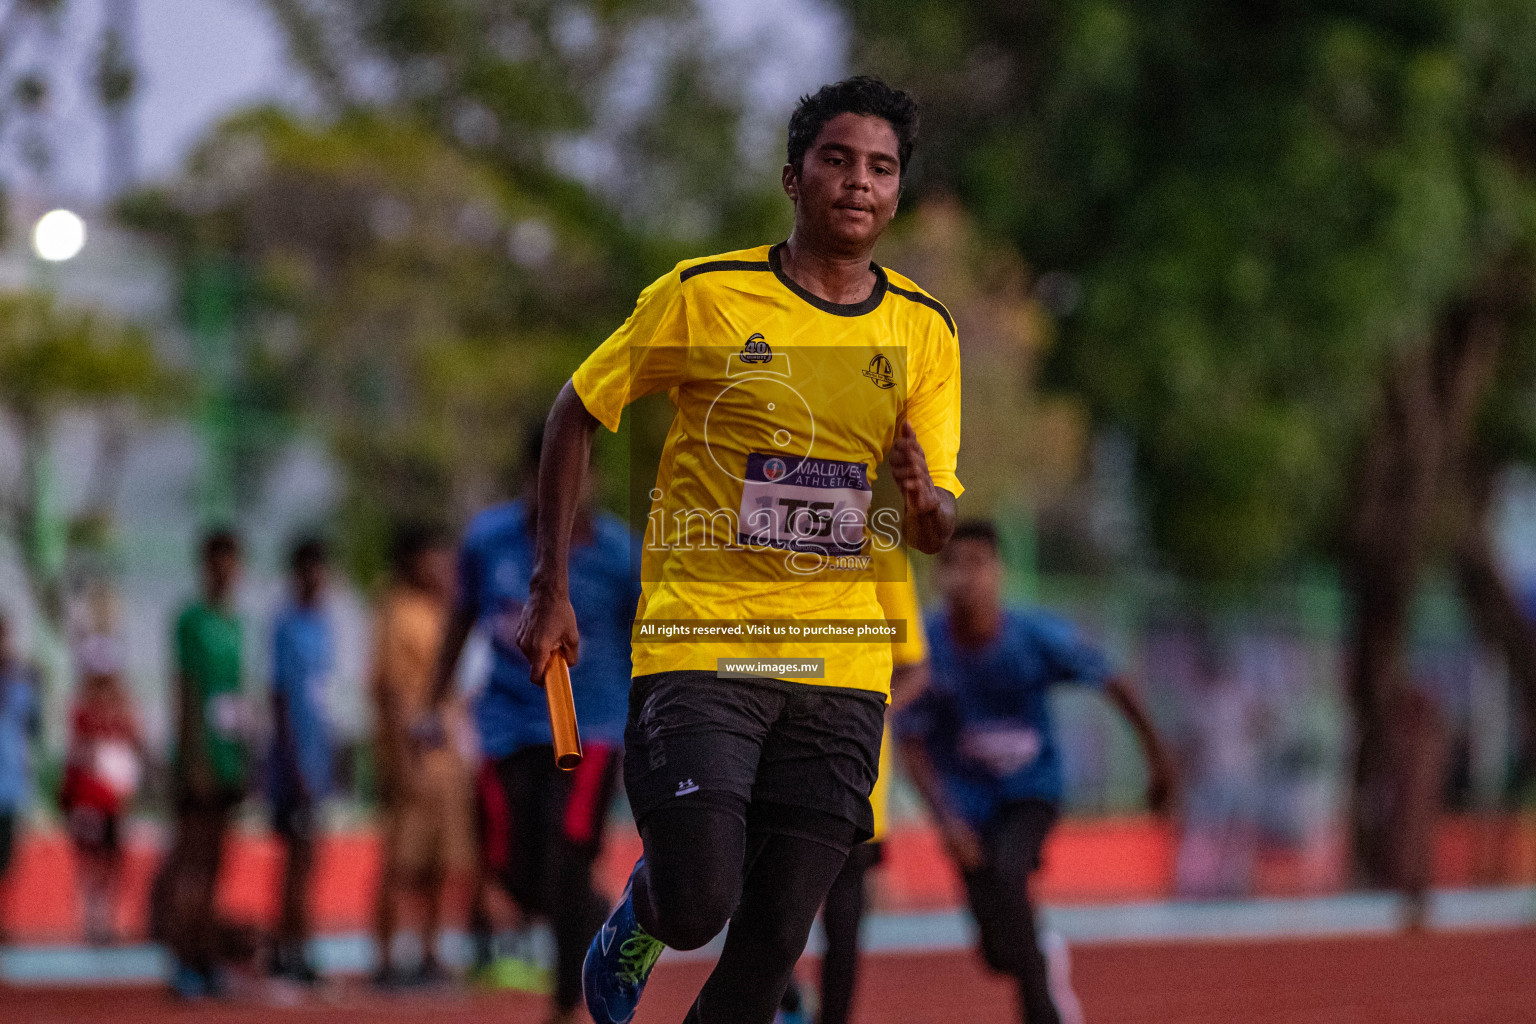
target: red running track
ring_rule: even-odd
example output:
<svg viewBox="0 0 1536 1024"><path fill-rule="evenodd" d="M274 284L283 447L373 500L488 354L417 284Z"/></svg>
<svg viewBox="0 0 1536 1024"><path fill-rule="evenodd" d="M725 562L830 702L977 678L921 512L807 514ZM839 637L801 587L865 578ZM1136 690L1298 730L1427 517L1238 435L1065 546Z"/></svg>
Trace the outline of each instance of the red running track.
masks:
<svg viewBox="0 0 1536 1024"><path fill-rule="evenodd" d="M1112 945L1087 946L1074 954L1073 973L1089 1024L1530 1024L1536 1017L1536 931L1517 931L1289 941ZM457 994L386 999L359 988L341 988L299 1007L279 1008L270 1005L180 1006L149 990L0 990L0 1021L33 1024L387 1024L428 1021L434 1024L540 1024L546 1011L541 1001L522 996ZM1001 1024L1013 1020L1009 987L986 975L971 956L960 953L873 956L864 977L858 1024ZM635 1024L677 1024L709 967L692 964L660 967Z"/></svg>

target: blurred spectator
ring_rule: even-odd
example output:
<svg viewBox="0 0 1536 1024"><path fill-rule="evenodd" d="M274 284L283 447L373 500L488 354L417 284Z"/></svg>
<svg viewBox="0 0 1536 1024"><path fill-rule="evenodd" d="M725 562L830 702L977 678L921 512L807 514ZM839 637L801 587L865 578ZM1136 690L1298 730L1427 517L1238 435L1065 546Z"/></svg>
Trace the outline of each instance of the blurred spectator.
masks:
<svg viewBox="0 0 1536 1024"><path fill-rule="evenodd" d="M233 812L245 796L248 783L247 741L251 715L242 693L242 625L232 605L243 567L240 543L232 531L216 530L206 536L201 549L201 596L186 607L176 620L174 637L179 701L176 722L177 746L173 769L175 816L173 843L155 885L155 931L169 944L173 959L172 991L189 1000L223 993L225 984L221 968L231 930L216 917L216 890L226 836Z"/></svg>
<svg viewBox="0 0 1536 1024"><path fill-rule="evenodd" d="M311 985L318 980L306 951L312 925L309 910L309 889L315 857L318 809L331 788L332 746L325 698L335 661L332 628L325 606L328 577L328 554L322 541L307 538L295 546L290 557L292 598L275 619L272 638L273 677L272 686L273 737L268 761L267 786L275 832L285 848L285 867L272 971L275 976Z"/></svg>
<svg viewBox="0 0 1536 1024"><path fill-rule="evenodd" d="M98 946L116 942L115 926L119 880L123 866L122 819L124 808L137 791L142 778L144 749L138 722L121 682L121 662L109 632L96 632L76 649L80 674L80 693L72 713L68 752L60 801L77 854L78 875L87 941Z"/></svg>
<svg viewBox="0 0 1536 1024"><path fill-rule="evenodd" d="M949 852L960 869L987 965L1017 982L1020 1018L1030 1024L1058 1024L1078 1018L1078 1009L1059 967L1051 971L1040 942L1027 880L1040 865L1042 846L1057 817L1063 786L1059 746L1046 696L1052 684L1071 683L1100 687L1135 730L1148 763L1150 805L1162 811L1171 796L1172 772L1145 709L1103 654L1068 625L1044 614L1005 607L1002 601L1003 568L996 530L988 521L961 522L939 558L937 578L945 597L945 608L927 618L931 668L930 686L897 717L895 727L910 777L932 811Z"/></svg>
<svg viewBox="0 0 1536 1024"><path fill-rule="evenodd" d="M553 1022L574 1022L581 997L581 968L588 944L608 914L608 901L594 889L592 871L602 847L605 823L618 780L631 677L630 633L641 590L631 568L635 539L621 519L591 509L590 491L576 514L570 553L571 597L583 644L571 677L585 758L575 771L562 771L555 764L545 691L530 681L530 668L515 643L515 632L528 596L532 565L540 437L533 431L523 464L523 497L483 511L469 524L460 553L457 599L434 678L433 703L439 707L448 699L458 658L471 631L478 623L490 638L494 659L491 676L476 706L476 725L485 761L476 785L483 862L526 913L550 921L557 945ZM482 937L477 953L488 954L490 942Z"/></svg>
<svg viewBox="0 0 1536 1024"><path fill-rule="evenodd" d="M410 528L397 539L393 556L394 578L380 605L375 634L376 647L371 691L377 729L376 756L384 838L384 867L377 904L376 930L380 959L377 981L384 986L407 981L424 982L443 977L437 951L446 881L454 871L466 871L471 859L469 789L464 762L453 742L422 746L412 740L410 728L429 707L433 670L437 662L452 597L454 553L443 537L427 529ZM409 909L419 913L422 958L414 978L406 978L395 966L392 952L399 921ZM444 717L453 727L468 728L458 707Z"/></svg>
<svg viewBox="0 0 1536 1024"><path fill-rule="evenodd" d="M30 795L31 781L30 747L40 733L41 722L35 672L17 658L9 619L0 611L0 886L5 882L13 857L23 814ZM5 938L0 928L0 942Z"/></svg>
<svg viewBox="0 0 1536 1024"><path fill-rule="evenodd" d="M1250 893L1258 842L1259 814L1262 792L1264 709L1258 689L1236 674L1226 671L1210 638L1201 638L1202 651L1182 758L1187 785L1182 837L1177 861L1176 882L1179 894L1194 897L1234 897Z"/></svg>

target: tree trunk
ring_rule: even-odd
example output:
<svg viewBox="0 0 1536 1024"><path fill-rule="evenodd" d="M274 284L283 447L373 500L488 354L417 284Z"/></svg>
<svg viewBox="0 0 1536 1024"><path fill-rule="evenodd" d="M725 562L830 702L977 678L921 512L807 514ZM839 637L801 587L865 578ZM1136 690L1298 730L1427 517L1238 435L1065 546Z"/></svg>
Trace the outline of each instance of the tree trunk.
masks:
<svg viewBox="0 0 1536 1024"><path fill-rule="evenodd" d="M1362 451L1345 536L1343 564L1354 617L1348 657L1347 688L1357 731L1351 835L1357 881L1413 892L1427 877L1405 848L1435 814L1435 788L1421 784L1434 744L1429 713L1406 714L1418 701L1412 694L1407 645L1411 611L1449 474L1462 464L1473 432L1476 411L1491 382L1514 295L1509 273L1500 271L1469 299L1445 313L1428 343L1404 353L1389 366L1381 407Z"/></svg>

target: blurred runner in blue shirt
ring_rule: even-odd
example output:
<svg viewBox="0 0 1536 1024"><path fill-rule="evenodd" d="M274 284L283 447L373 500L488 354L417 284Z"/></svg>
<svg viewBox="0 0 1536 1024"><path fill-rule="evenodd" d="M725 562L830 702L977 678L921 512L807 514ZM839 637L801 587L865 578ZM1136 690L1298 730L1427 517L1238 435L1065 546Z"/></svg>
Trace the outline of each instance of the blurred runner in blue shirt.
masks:
<svg viewBox="0 0 1536 1024"><path fill-rule="evenodd" d="M1132 725L1149 761L1149 803L1160 811L1167 803L1171 782L1169 763L1144 709L1101 652L1067 624L1048 615L1004 607L1002 600L1003 568L995 527L988 521L961 522L939 558L937 577L946 606L927 618L931 673L929 688L895 720L909 774L931 808L949 850L962 873L988 965L1018 980L1020 1013L1027 1024L1058 1024L1062 1019L1037 936L1027 878L1040 864L1040 850L1057 815L1063 787L1060 753L1047 699L1050 686L1068 682L1101 688Z"/></svg>
<svg viewBox="0 0 1536 1024"><path fill-rule="evenodd" d="M18 836L19 824L31 791L31 767L30 748L40 729L40 717L34 673L17 659L13 646L9 620L0 611L0 881L4 880L10 866Z"/></svg>
<svg viewBox="0 0 1536 1024"><path fill-rule="evenodd" d="M460 553L457 609L467 618L471 614L489 638L493 656L490 677L474 707L483 756L496 761L528 748L553 744L544 690L530 682L529 665L515 645L514 634L527 593L533 558L530 500L520 499L482 511L468 526ZM582 630L579 662L572 669L572 686L583 747L617 747L622 741L627 710L630 632L639 598L638 575L631 570L633 538L624 522L607 513L587 513L584 536L572 547L572 598Z"/></svg>
<svg viewBox="0 0 1536 1024"><path fill-rule="evenodd" d="M267 777L274 828L287 850L281 908L272 973L308 984L318 980L304 950L311 933L308 893L315 852L318 807L331 788L332 744L326 708L326 693L334 665L334 639L324 604L328 573L328 554L322 541L308 538L295 546L291 556L292 601L279 613L273 628L273 692L274 735Z"/></svg>
<svg viewBox="0 0 1536 1024"><path fill-rule="evenodd" d="M475 714L484 762L477 783L477 810L484 865L526 913L550 919L557 943L555 1020L571 1019L581 998L581 965L588 943L608 914L608 902L594 890L590 873L600 851L606 814L614 794L628 708L631 627L640 597L636 540L622 520L583 504L572 534L570 590L580 632L579 660L570 673L585 760L574 772L556 768L545 693L529 681L530 667L515 644L515 632L527 597L533 561L533 523L541 432L536 431L524 456L522 498L481 512L469 525L461 548L457 600L433 689L439 707L449 692L456 662L471 630L478 625L489 638L494 658L489 680L476 703ZM488 941L482 939L481 959L488 957Z"/></svg>

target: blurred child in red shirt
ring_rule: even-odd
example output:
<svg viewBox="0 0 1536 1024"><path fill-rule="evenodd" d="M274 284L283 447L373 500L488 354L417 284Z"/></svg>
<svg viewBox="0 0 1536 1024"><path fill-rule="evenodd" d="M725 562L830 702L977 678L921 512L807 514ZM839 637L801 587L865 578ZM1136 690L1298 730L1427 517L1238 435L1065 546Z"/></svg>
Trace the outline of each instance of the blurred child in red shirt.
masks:
<svg viewBox="0 0 1536 1024"><path fill-rule="evenodd" d="M116 657L91 657L92 652L83 652L80 695L72 713L68 755L61 799L78 859L78 871L87 941L101 946L117 941L115 926L119 882L123 859L121 815L138 788L142 774L143 745L139 728L121 680Z"/></svg>

